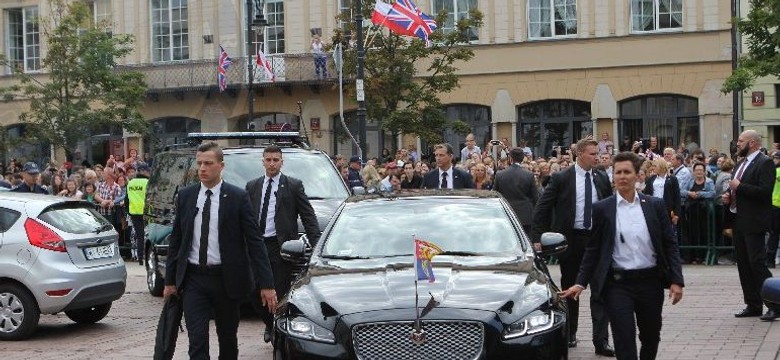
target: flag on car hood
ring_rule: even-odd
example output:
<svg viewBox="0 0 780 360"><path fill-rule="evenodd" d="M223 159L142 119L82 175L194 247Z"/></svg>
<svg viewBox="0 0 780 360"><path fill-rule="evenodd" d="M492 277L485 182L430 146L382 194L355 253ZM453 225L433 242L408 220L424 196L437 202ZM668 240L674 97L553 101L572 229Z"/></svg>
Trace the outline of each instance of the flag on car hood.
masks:
<svg viewBox="0 0 780 360"><path fill-rule="evenodd" d="M415 265L417 277L417 280L426 280L430 283L434 282L435 278L431 262L432 258L442 252L441 248L435 244L421 239L414 239L415 247Z"/></svg>

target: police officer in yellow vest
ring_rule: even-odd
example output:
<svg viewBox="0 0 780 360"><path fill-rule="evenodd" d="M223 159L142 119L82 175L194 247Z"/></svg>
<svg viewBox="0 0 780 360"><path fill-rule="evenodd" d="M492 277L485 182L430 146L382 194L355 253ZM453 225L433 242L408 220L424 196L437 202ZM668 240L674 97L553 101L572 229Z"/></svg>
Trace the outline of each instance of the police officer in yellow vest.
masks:
<svg viewBox="0 0 780 360"><path fill-rule="evenodd" d="M148 165L144 163L138 163L136 166L136 176L127 183L127 196L129 204L129 212L132 224L135 234L136 253L140 265L144 265L143 264L145 254L144 249L144 221L143 217L145 204L146 192L150 169Z"/></svg>
<svg viewBox="0 0 780 360"><path fill-rule="evenodd" d="M775 268L775 262L778 248L778 244L780 241L780 151L776 151L773 156L773 160L776 167L776 174L774 187L772 197L772 202L773 206L772 211L772 227L766 248L767 252L766 261L767 268Z"/></svg>

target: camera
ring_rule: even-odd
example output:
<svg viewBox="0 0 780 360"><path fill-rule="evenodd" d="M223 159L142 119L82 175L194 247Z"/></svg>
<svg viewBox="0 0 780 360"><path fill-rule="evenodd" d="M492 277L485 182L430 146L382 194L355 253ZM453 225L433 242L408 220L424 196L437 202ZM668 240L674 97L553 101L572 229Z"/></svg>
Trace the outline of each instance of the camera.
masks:
<svg viewBox="0 0 780 360"><path fill-rule="evenodd" d="M494 145L499 145L502 143L498 140L492 140L491 139L490 144L496 146Z"/></svg>

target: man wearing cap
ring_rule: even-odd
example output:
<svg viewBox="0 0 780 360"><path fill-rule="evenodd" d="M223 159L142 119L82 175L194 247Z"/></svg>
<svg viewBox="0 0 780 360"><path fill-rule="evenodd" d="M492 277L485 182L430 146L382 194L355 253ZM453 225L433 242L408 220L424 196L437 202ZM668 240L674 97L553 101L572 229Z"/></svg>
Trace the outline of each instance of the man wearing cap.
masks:
<svg viewBox="0 0 780 360"><path fill-rule="evenodd" d="M352 156L350 159L348 171L348 185L350 188L359 187L364 187L363 181L360 174L361 166L361 162L360 157L356 156Z"/></svg>
<svg viewBox="0 0 780 360"><path fill-rule="evenodd" d="M30 193L49 194L46 190L38 184L38 181L40 172L39 168L36 163L32 162L28 162L23 166L22 173L23 182L15 188L10 191L17 192Z"/></svg>
<svg viewBox="0 0 780 360"><path fill-rule="evenodd" d="M150 170L148 165L144 163L137 163L136 168L136 176L131 180L127 184L128 212L130 216L132 225L134 232L134 237L136 248L136 255L140 265L143 265L143 261L145 256L144 241L144 222L143 218L144 212L146 192Z"/></svg>

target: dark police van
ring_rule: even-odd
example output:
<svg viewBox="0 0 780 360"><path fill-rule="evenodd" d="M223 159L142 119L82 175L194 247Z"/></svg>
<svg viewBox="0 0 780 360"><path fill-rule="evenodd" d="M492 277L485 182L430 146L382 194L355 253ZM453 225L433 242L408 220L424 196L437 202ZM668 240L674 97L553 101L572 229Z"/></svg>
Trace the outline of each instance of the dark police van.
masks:
<svg viewBox="0 0 780 360"><path fill-rule="evenodd" d="M260 177L265 171L262 162L262 154L265 147L272 143L282 148L284 162L281 172L287 175L300 179L318 218L321 231L338 207L350 194L350 190L327 154L321 151L310 149L307 143L295 132L239 132L237 133L190 133L188 144L172 146L170 149L155 156L147 189L145 212L146 218L145 238L147 283L150 294L161 297L164 285L165 262L175 211L175 199L179 189L198 182L195 154L200 141L208 141L226 139L237 140L246 145L223 147L225 167L223 173L223 180L234 185L244 188L248 181ZM303 228L299 220L299 233L303 235Z"/></svg>

